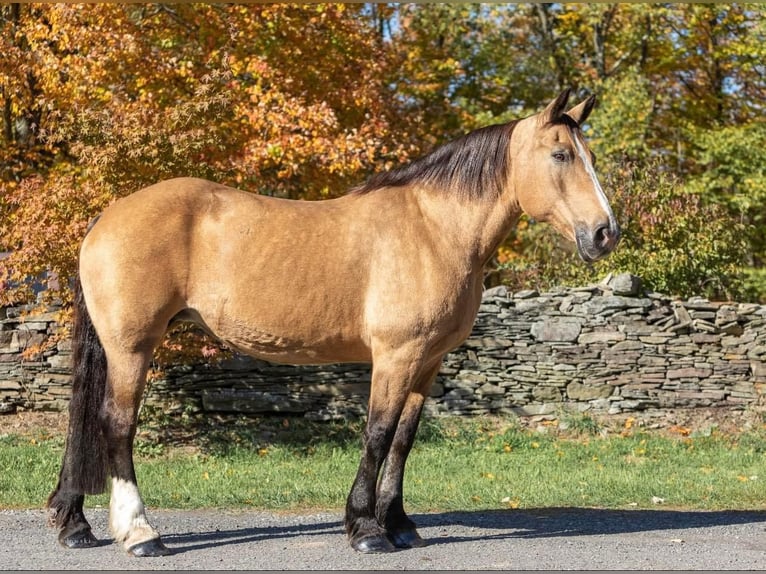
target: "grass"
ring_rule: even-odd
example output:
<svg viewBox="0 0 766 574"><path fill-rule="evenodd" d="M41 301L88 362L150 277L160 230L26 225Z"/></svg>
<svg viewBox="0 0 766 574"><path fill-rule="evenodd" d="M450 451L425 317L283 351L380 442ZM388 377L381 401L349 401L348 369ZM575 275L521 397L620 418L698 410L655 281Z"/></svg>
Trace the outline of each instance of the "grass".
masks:
<svg viewBox="0 0 766 574"><path fill-rule="evenodd" d="M559 507L725 509L766 509L766 425L743 433L724 434L714 430L698 435L647 432L627 427L603 434L599 425L580 416L574 421L562 417L566 431L559 430L555 420L545 432L522 428L517 422L497 418L424 420L408 463L405 485L406 508L413 511L481 510L485 509ZM144 421L136 446L136 468L145 503L151 507L178 508L217 507L249 507L265 509L343 508L359 460L362 423L312 423L300 420L246 418L180 422L160 417ZM0 468L12 470L0 473L0 508L40 507L55 484L63 448L63 437L39 430L27 434L0 434ZM88 506L109 504L107 494L87 498Z"/></svg>

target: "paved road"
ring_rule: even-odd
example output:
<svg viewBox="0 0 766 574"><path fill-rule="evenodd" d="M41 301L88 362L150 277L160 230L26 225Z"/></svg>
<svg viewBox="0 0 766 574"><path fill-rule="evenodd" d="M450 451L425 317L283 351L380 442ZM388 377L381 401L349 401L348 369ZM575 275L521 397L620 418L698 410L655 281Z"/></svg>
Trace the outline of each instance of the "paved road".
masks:
<svg viewBox="0 0 766 574"><path fill-rule="evenodd" d="M343 533L340 513L271 513L251 511L149 511L150 520L164 533L163 539L175 554L160 558L132 558L107 537L105 509L94 509L88 513L97 536L104 541L102 546L83 550L66 550L58 546L53 531L45 527L44 511L0 511L0 569L88 569L193 570L204 569L291 570L312 569L363 570L386 569L430 570L489 569L580 569L589 570L612 569L720 569L729 570L766 569L766 512L691 512L664 510L628 510L554 509L426 514L414 516L429 546L383 555L360 555L349 549Z"/></svg>

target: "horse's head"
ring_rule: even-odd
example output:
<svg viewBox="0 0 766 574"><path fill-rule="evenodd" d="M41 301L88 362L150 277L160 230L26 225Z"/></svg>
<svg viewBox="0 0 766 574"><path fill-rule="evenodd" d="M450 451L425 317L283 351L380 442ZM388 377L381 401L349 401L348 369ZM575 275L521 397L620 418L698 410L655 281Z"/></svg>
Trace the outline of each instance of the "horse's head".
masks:
<svg viewBox="0 0 766 574"><path fill-rule="evenodd" d="M595 96L590 97L581 103L566 111L570 90L565 90L540 113L520 121L515 128L511 146L514 185L518 202L523 211L536 220L549 222L563 235L576 242L579 254L584 261L592 262L610 253L619 241L620 231L606 196L599 183L594 168L594 157L583 138L581 128L594 106Z"/></svg>

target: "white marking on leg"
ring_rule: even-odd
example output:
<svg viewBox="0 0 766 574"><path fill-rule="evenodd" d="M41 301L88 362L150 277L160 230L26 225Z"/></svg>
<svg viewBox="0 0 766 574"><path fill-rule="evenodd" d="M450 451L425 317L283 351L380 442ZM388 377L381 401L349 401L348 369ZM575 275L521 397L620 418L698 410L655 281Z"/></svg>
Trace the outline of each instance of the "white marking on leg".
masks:
<svg viewBox="0 0 766 574"><path fill-rule="evenodd" d="M146 518L143 502L136 484L122 479L113 477L110 504L110 529L115 540L124 543L125 547L129 548L139 543L158 538L159 534L150 526Z"/></svg>

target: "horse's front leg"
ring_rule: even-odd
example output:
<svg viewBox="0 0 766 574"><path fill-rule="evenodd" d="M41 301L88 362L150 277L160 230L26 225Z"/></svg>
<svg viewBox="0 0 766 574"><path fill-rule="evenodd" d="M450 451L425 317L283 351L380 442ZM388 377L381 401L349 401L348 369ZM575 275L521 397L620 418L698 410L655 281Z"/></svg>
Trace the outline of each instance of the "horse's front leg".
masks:
<svg viewBox="0 0 766 574"><path fill-rule="evenodd" d="M416 525L405 513L403 502L403 483L405 464L415 438L425 400L441 366L441 356L431 367L425 370L414 386L406 401L393 441L388 453L381 479L378 486L376 512L378 522L385 528L388 539L398 548L422 547L425 543L416 530Z"/></svg>
<svg viewBox="0 0 766 574"><path fill-rule="evenodd" d="M376 359L373 367L371 391L368 408L368 420L364 431L362 456L356 477L347 500L345 522L346 530L352 547L358 551L368 553L393 552L396 547L389 539L385 528L378 521L376 514L376 493L379 472L388 453L396 432L397 426L419 364L412 360L413 354L400 353L398 357L387 357Z"/></svg>

